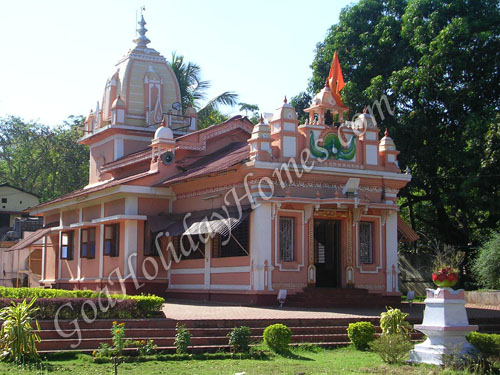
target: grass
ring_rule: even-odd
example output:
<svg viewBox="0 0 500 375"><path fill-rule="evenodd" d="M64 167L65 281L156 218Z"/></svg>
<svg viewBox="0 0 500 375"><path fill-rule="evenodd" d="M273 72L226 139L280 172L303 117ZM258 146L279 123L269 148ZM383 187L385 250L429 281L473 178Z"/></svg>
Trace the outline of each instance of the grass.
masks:
<svg viewBox="0 0 500 375"><path fill-rule="evenodd" d="M315 374L387 374L426 375L430 373L437 375L466 374L461 372L449 371L436 367L421 365L417 366L407 365L385 365L376 354L369 352L363 352L350 348L344 348L332 350L325 350L309 346L293 350L288 357L272 355L261 360L251 359L220 359L168 361L153 360L145 362L125 363L121 364L118 369L118 374L122 375L173 374L179 375L218 374L226 374L231 375L244 372L246 375L277 374L304 375ZM0 363L0 375L35 374L39 375L52 374L90 375L113 374L113 365L108 363L104 364L93 363L90 356L82 354L52 356L45 371L18 367L12 364Z"/></svg>

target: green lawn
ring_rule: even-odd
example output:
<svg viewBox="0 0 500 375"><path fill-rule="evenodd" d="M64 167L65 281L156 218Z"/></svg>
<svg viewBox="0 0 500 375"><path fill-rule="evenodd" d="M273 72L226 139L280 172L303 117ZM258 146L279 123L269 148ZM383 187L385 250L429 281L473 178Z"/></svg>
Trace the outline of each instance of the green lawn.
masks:
<svg viewBox="0 0 500 375"><path fill-rule="evenodd" d="M385 365L376 354L368 352L362 352L347 348L333 350L319 350L315 352L298 349L293 352L293 358L286 358L275 356L262 360L242 360L234 359L212 360L154 361L121 364L118 369L118 374L123 375L169 374L182 375L213 374L224 374L231 375L243 372L247 375L264 374L291 374L295 375L316 374L382 374L427 375L431 373L435 375L442 374L461 374L457 372L443 370L433 366ZM102 374L113 374L113 364L99 364L93 363L90 356L78 354L72 359L51 359L49 370L39 371L19 368L11 364L0 363L0 374L10 375L19 374L69 374L73 375Z"/></svg>

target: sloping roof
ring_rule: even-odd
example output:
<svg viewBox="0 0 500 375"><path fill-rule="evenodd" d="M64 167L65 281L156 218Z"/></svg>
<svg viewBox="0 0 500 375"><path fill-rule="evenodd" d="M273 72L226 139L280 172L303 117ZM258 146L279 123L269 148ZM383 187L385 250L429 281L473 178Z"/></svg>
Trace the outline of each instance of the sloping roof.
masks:
<svg viewBox="0 0 500 375"><path fill-rule="evenodd" d="M40 196L31 192L27 191L16 186L12 185L8 183L0 183L0 187L6 186L20 191L36 197L39 198L40 198Z"/></svg>
<svg viewBox="0 0 500 375"><path fill-rule="evenodd" d="M198 178L209 174L222 172L234 166L243 162L249 158L250 149L248 143L246 142L240 142L232 143L200 159L192 164L185 166L186 171L177 175L168 178L158 184L159 185L168 185L185 181L189 179Z"/></svg>
<svg viewBox="0 0 500 375"><path fill-rule="evenodd" d="M86 188L74 191L50 201L46 202L30 208L30 211L36 209L50 205L59 202L75 198L81 196L96 192L115 186L119 185L145 177L151 174L149 171L138 174L120 179L110 181L94 187Z"/></svg>
<svg viewBox="0 0 500 375"><path fill-rule="evenodd" d="M397 220L397 225L398 233L400 236L400 241L405 242L413 242L419 239L419 237L417 233L412 229L400 215L398 215Z"/></svg>
<svg viewBox="0 0 500 375"><path fill-rule="evenodd" d="M31 233L23 239L7 250L5 251L13 251L22 250L28 247L46 235L51 232L53 228L49 227L50 228L43 228Z"/></svg>

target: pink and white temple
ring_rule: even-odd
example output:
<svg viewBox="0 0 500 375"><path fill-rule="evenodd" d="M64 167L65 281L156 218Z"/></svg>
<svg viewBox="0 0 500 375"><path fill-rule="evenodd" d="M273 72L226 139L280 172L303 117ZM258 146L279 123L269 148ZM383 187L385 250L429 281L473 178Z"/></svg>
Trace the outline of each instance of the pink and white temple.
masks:
<svg viewBox="0 0 500 375"><path fill-rule="evenodd" d="M134 46L116 65L106 84L101 104L88 116L84 136L78 141L90 147L90 173L88 185L82 189L30 209L30 215L44 216L45 228L33 235L42 246L41 284L46 287L73 289L104 289L134 293L151 292L159 295L253 303L274 302L279 291L286 288L288 296L320 288L363 290L380 298L398 296L398 240L415 240L415 234L398 215L397 194L412 178L398 167L396 146L387 133L382 139L375 118L368 113L361 114L353 122L345 120L348 111L338 94L341 71L335 69L308 109L308 121L299 123L296 111L286 100L269 116L254 125L246 117L236 116L222 123L199 130L195 108L182 109L178 80L165 58L149 46L143 17Z"/></svg>

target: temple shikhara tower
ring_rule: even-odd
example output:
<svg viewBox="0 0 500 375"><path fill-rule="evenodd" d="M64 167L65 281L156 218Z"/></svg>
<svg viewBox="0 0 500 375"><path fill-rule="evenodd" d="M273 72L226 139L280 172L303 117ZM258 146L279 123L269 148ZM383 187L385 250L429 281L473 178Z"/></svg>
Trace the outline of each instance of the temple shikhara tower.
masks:
<svg viewBox="0 0 500 375"><path fill-rule="evenodd" d="M325 86L313 98L306 123L299 123L295 107L277 97L278 108L255 125L245 117L235 116L222 123L199 129L194 107L182 108L178 81L165 58L149 45L145 20L141 17L134 46L117 62L104 86L103 98L87 117L84 136L78 141L90 148L90 173L88 185L82 189L30 209L30 215L43 216L45 228L32 235L32 242L42 243L43 254L41 284L47 287L74 289L105 289L130 293L152 293L180 298L221 300L241 303L274 304L279 290L287 290L287 303L313 306L386 303L399 300L397 242L415 240L416 235L398 215L397 194L412 178L399 169L397 148L387 131L383 137L375 119L367 110L353 121L347 121L348 109L342 102L340 92L344 85L339 57L335 54L329 76L325 78Z"/></svg>

